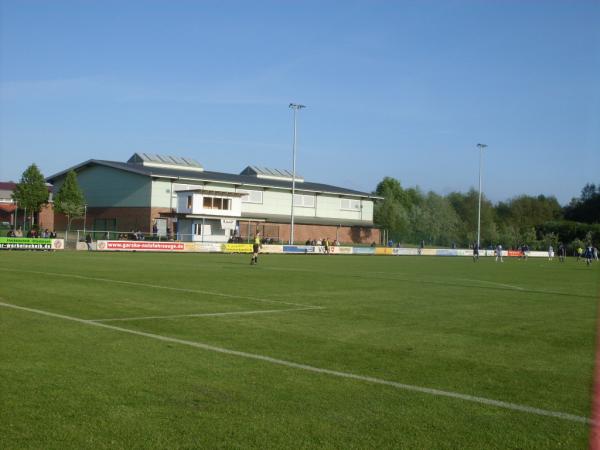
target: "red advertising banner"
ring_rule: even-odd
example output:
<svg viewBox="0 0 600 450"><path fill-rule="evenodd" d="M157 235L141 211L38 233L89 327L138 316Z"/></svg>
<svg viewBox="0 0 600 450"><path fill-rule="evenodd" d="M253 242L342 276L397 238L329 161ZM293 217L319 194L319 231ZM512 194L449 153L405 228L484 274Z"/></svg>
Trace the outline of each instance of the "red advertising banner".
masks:
<svg viewBox="0 0 600 450"><path fill-rule="evenodd" d="M178 242L163 242L141 241L98 241L97 246L97 250L130 251L184 251L185 247L184 243Z"/></svg>
<svg viewBox="0 0 600 450"><path fill-rule="evenodd" d="M523 256L523 252L519 250L508 250L508 256L511 257L521 257Z"/></svg>

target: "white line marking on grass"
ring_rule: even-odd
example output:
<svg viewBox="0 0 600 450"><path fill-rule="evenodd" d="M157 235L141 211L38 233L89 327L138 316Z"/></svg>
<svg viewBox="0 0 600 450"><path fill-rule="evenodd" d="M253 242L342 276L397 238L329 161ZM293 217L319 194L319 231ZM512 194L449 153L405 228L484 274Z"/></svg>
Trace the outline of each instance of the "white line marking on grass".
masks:
<svg viewBox="0 0 600 450"><path fill-rule="evenodd" d="M154 319L171 319L193 317L209 317L233 315L242 315L265 314L279 313L295 311L320 310L326 309L322 307L307 307L305 308L295 308L285 309L265 310L241 311L210 313L184 314L174 315L153 316L137 317L114 318L100 319L89 319L89 321L94 322L123 321L151 320Z"/></svg>
<svg viewBox="0 0 600 450"><path fill-rule="evenodd" d="M0 270L6 271L37 274L61 277L70 278L113 283L150 288L202 294L217 296L226 298L243 299L267 303L283 304L293 306L312 308L318 307L315 305L311 305L273 300L262 298L216 292L212 291L166 286L136 282L104 278L83 276L83 275L49 272L25 270L6 268L0 268Z"/></svg>
<svg viewBox="0 0 600 450"><path fill-rule="evenodd" d="M505 287L517 290L524 291L525 289L519 286L501 283L484 280L470 279L460 278L456 278L456 280L463 281L473 282L484 283L491 285L502 286L500 287Z"/></svg>
<svg viewBox="0 0 600 450"><path fill-rule="evenodd" d="M267 362L273 364L311 372L387 386L403 390L422 393L440 397L447 397L500 408L575 422L589 424L595 423L589 418L563 412L546 410L529 406L448 391L400 383L373 377L321 368L262 355L228 349L198 342L180 339L111 325L26 307L0 302L0 306L80 323L167 342L175 343L218 353Z"/></svg>

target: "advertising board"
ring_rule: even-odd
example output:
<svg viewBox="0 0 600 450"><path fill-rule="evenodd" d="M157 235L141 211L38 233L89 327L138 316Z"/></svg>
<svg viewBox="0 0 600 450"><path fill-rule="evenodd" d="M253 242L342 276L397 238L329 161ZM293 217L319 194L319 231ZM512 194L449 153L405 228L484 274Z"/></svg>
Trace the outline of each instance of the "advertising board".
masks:
<svg viewBox="0 0 600 450"><path fill-rule="evenodd" d="M352 250L352 254L367 255L374 255L377 248L373 247L353 247Z"/></svg>
<svg viewBox="0 0 600 450"><path fill-rule="evenodd" d="M393 250L392 254L394 255L401 256L414 256L418 255L418 249L414 248L394 248L391 250Z"/></svg>
<svg viewBox="0 0 600 450"><path fill-rule="evenodd" d="M335 254L351 254L353 253L353 249L352 247L344 246L333 246L331 247L330 248L330 253Z"/></svg>
<svg viewBox="0 0 600 450"><path fill-rule="evenodd" d="M229 243L222 245L222 251L230 253L252 253L253 248L252 244Z"/></svg>
<svg viewBox="0 0 600 450"><path fill-rule="evenodd" d="M190 252L222 252L222 244L218 243L206 243L197 242L193 243L185 243L185 251Z"/></svg>
<svg viewBox="0 0 600 450"><path fill-rule="evenodd" d="M283 253L283 246L281 245L276 245L266 244L261 246L261 252L264 253Z"/></svg>
<svg viewBox="0 0 600 450"><path fill-rule="evenodd" d="M313 246L301 245L284 245L283 248L283 253L289 253L302 254L315 253L315 247Z"/></svg>
<svg viewBox="0 0 600 450"><path fill-rule="evenodd" d="M185 251L185 247L184 243L178 242L167 242L145 241L122 241L98 240L96 246L98 251L165 251L169 252L173 251L180 252Z"/></svg>
<svg viewBox="0 0 600 450"><path fill-rule="evenodd" d="M435 256L458 256L458 253L456 249L437 249L435 254L437 255Z"/></svg>
<svg viewBox="0 0 600 450"><path fill-rule="evenodd" d="M32 238L0 237L0 249L7 250L60 250L64 249L64 239Z"/></svg>

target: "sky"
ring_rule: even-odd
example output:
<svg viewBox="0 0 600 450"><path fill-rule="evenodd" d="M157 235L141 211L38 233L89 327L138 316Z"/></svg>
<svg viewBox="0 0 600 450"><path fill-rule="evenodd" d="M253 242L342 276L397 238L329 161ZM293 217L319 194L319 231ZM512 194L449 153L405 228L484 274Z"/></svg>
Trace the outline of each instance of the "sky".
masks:
<svg viewBox="0 0 600 450"><path fill-rule="evenodd" d="M136 151L193 157L208 170L237 173L248 165L292 169L293 113L288 107L290 101L308 106L298 113L297 172L307 180L370 192L384 176L397 177L405 188L414 186L444 194L478 187L479 143L488 144L483 156L483 191L494 202L520 195L555 195L563 205L579 194L585 182L600 182L600 1L594 1L306 1L126 1L98 0L62 1L0 0L0 181L18 180L28 165L35 162L46 177L89 159L125 161Z"/></svg>

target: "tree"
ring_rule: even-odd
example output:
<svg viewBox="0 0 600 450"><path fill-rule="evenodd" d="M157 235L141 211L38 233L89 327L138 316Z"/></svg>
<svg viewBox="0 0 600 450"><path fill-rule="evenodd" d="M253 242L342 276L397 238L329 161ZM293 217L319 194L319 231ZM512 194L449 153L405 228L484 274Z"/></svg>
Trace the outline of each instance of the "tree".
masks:
<svg viewBox="0 0 600 450"><path fill-rule="evenodd" d="M447 198L461 220L462 224L460 227L461 233L461 241L465 243L476 241L478 209L479 207L479 193L471 188L467 193L453 192L448 195ZM482 194L481 211L481 246L483 247L489 244L494 244L497 237L497 228L495 225L495 212L492 203Z"/></svg>
<svg viewBox="0 0 600 450"><path fill-rule="evenodd" d="M566 219L579 222L592 223L600 223L600 186L598 189L595 184L587 183L582 190L580 198L576 198L572 199L569 205L565 208L564 213Z"/></svg>
<svg viewBox="0 0 600 450"><path fill-rule="evenodd" d="M76 172L71 170L67 175L64 181L54 199L55 210L66 215L67 217L67 232L70 231L72 220L83 216L85 207L85 198L78 184Z"/></svg>
<svg viewBox="0 0 600 450"><path fill-rule="evenodd" d="M13 200L18 203L19 207L25 209L30 212L32 218L34 217L34 213L39 212L42 206L48 203L49 192L43 175L35 164L31 164L23 173L19 183L18 182L12 194Z"/></svg>

